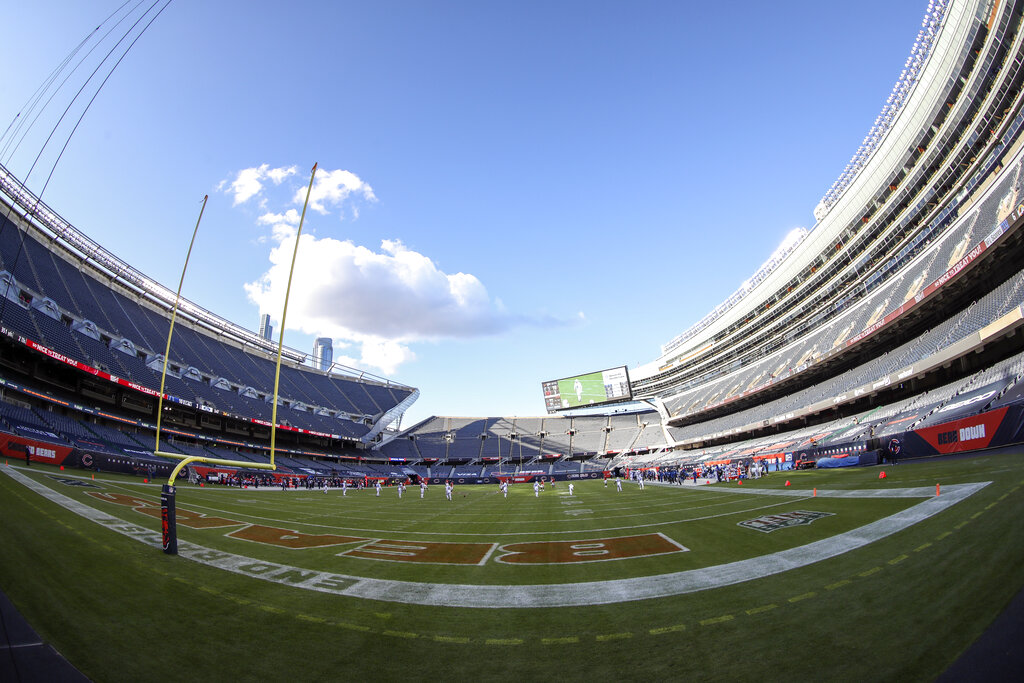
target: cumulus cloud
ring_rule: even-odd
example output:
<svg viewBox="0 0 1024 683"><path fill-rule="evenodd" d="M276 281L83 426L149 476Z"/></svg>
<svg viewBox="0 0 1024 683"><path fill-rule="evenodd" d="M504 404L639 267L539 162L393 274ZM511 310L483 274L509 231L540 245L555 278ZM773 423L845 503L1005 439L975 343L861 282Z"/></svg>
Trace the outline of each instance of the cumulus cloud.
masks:
<svg viewBox="0 0 1024 683"><path fill-rule="evenodd" d="M270 168L269 164L263 164L259 166L245 169L238 172L234 181L228 186L233 196L233 204L237 205L245 202L261 193L263 189L263 181L268 180L279 186L284 180L297 172L297 167L293 166L285 168Z"/></svg>
<svg viewBox="0 0 1024 683"><path fill-rule="evenodd" d="M298 225L300 218L300 214L294 209L290 209L283 214L267 213L262 215L257 219L260 224L271 225L279 223L283 223L293 225Z"/></svg>
<svg viewBox="0 0 1024 683"><path fill-rule="evenodd" d="M492 298L479 278L467 272L444 273L431 258L410 248L397 239L384 239L375 250L350 241L315 235L306 229L301 239L289 302L287 329L335 339L335 360L346 365L377 368L388 376L416 357L409 344L444 339L464 339L498 334L520 325L565 325L566 321L550 318L530 318L509 313L499 299ZM275 315L282 310L299 219L296 207L279 212L265 211L257 218L258 225L270 227L270 235L259 238L261 242L272 241L268 268L259 279L244 285L249 300L262 311ZM371 186L350 171L320 169L316 175L308 206L320 214L348 211L358 219L358 203L378 201ZM295 169L270 169L267 164L240 172L231 187L237 204L264 191L263 181L283 182ZM263 198L277 199L281 204L301 207L308 186L295 180L277 194L265 192Z"/></svg>
<svg viewBox="0 0 1024 683"><path fill-rule="evenodd" d="M289 209L283 214L270 212L263 214L257 218L257 222L262 225L267 225L271 226L271 236L275 242L280 242L295 235L297 231L297 227L300 221L300 215L295 209ZM258 241L262 243L267 241L266 237L261 237Z"/></svg>
<svg viewBox="0 0 1024 683"><path fill-rule="evenodd" d="M339 206L354 193L360 195L367 201L378 201L370 185L351 172L339 169L334 171L326 170L318 170L309 197L309 207L322 214L329 214L329 206ZM301 205L305 200L307 187L296 189L293 199L293 203Z"/></svg>
<svg viewBox="0 0 1024 683"><path fill-rule="evenodd" d="M398 240L383 240L378 252L348 241L304 235L296 264L289 307L289 327L295 326L307 333L341 337L348 339L405 341L446 338L464 338L500 333L518 322L490 297L480 279L469 273L445 273L428 257L407 247ZM281 241L270 253L271 267L260 279L245 286L249 299L264 311L281 310L295 238L293 233Z"/></svg>

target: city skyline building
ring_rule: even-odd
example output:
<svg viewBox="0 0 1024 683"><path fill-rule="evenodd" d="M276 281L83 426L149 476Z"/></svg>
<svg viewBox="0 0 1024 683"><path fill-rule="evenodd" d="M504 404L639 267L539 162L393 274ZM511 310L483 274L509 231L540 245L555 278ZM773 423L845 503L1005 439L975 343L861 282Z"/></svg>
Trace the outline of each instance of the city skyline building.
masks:
<svg viewBox="0 0 1024 683"><path fill-rule="evenodd" d="M314 367L322 371L328 371L333 363L333 339L326 337L317 337L314 342L314 348L313 352L314 360Z"/></svg>
<svg viewBox="0 0 1024 683"><path fill-rule="evenodd" d="M270 341L272 339L273 331L273 327L270 321L270 314L262 314L260 318L259 330L258 332L259 336L266 340Z"/></svg>

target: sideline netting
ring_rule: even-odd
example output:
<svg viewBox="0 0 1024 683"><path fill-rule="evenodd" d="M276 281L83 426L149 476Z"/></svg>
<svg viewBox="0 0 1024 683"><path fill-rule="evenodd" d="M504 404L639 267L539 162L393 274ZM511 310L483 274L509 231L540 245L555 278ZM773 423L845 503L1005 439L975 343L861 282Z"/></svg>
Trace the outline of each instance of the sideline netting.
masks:
<svg viewBox="0 0 1024 683"><path fill-rule="evenodd" d="M209 196L205 196L187 253L172 311L169 331L165 350L158 403L154 455L182 461L172 470L167 483L161 488L161 520L163 544L163 552L177 555L177 544L175 498L176 489L174 483L181 470L191 463L200 462L250 469L276 470L275 462L277 415L283 342L290 291L306 211L317 169L316 162L312 169L306 196L297 230L280 324L280 332L277 350L271 422L270 453L270 463L259 463L160 451L160 444L162 413L166 376L171 343L185 275L203 213Z"/></svg>

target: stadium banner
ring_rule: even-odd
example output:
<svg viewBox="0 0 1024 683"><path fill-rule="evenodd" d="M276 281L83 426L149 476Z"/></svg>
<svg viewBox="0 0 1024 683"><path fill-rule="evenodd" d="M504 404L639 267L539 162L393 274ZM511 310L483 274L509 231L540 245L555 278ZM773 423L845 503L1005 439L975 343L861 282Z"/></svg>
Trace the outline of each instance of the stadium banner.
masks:
<svg viewBox="0 0 1024 683"><path fill-rule="evenodd" d="M151 452L137 451L138 455L133 455L129 452L112 452L100 450L80 450L79 455L74 463L80 467L97 471L115 472L153 478L164 476L169 476L176 464L167 460L153 456Z"/></svg>
<svg viewBox="0 0 1024 683"><path fill-rule="evenodd" d="M1001 429L1009 412L1008 406L995 410L904 433L892 439L888 451L893 452L892 442L897 442L896 459L967 452L1013 443L1020 435L1020 411L1016 410L1012 416L1018 419L1008 421L1007 428Z"/></svg>
<svg viewBox="0 0 1024 683"><path fill-rule="evenodd" d="M632 399L632 395L627 366L619 366L605 370L543 382L542 389L546 408L549 413L571 408L596 405Z"/></svg>
<svg viewBox="0 0 1024 683"><path fill-rule="evenodd" d="M54 465L64 465L75 450L71 447L27 438L11 434L0 434L0 450L5 458L15 459L21 461L42 462Z"/></svg>

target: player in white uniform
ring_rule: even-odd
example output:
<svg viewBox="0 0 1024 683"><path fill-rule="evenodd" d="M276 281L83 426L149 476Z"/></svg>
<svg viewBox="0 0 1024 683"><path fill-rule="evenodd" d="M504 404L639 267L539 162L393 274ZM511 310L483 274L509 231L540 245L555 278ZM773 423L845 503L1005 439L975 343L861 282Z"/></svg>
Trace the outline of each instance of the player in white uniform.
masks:
<svg viewBox="0 0 1024 683"><path fill-rule="evenodd" d="M617 477L616 478L615 482L616 484L616 488L617 492L621 492L622 490L622 485L621 478Z"/></svg>
<svg viewBox="0 0 1024 683"><path fill-rule="evenodd" d="M450 501L452 500L453 487L449 479L445 484L445 495L447 500Z"/></svg>
<svg viewBox="0 0 1024 683"><path fill-rule="evenodd" d="M343 479L342 488L343 492L343 496L347 496L348 483L347 479Z"/></svg>
<svg viewBox="0 0 1024 683"><path fill-rule="evenodd" d="M405 487L404 482L398 482L397 489L399 499L401 499L403 495Z"/></svg>
<svg viewBox="0 0 1024 683"><path fill-rule="evenodd" d="M500 485L500 489L503 494L504 498L507 499L508 493L508 483L507 481L503 481Z"/></svg>
<svg viewBox="0 0 1024 683"><path fill-rule="evenodd" d="M570 482L568 485L568 492L570 496L572 496L574 492L574 484Z"/></svg>
<svg viewBox="0 0 1024 683"><path fill-rule="evenodd" d="M535 480L534 485L535 497L539 497L540 485L539 481Z"/></svg>
<svg viewBox="0 0 1024 683"><path fill-rule="evenodd" d="M426 480L421 477L419 481L420 489L420 495L421 499L423 499L427 487Z"/></svg>
<svg viewBox="0 0 1024 683"><path fill-rule="evenodd" d="M637 475L637 482L641 490L644 490L644 478L642 472L638 472Z"/></svg>
<svg viewBox="0 0 1024 683"><path fill-rule="evenodd" d="M376 497L379 497L381 494L382 487L380 479L376 480L375 485Z"/></svg>

